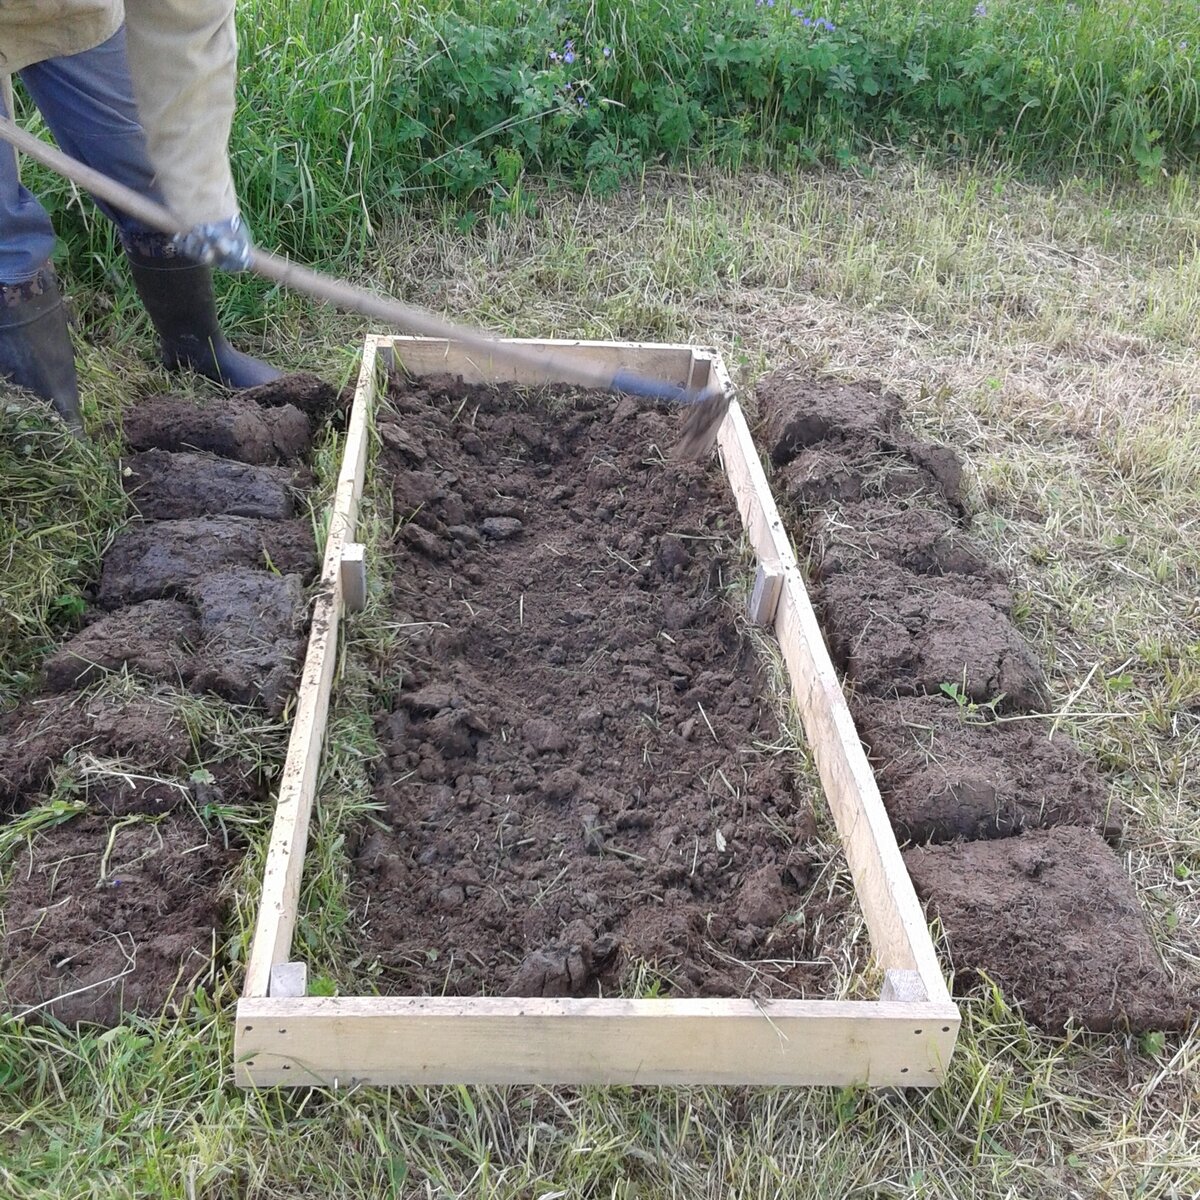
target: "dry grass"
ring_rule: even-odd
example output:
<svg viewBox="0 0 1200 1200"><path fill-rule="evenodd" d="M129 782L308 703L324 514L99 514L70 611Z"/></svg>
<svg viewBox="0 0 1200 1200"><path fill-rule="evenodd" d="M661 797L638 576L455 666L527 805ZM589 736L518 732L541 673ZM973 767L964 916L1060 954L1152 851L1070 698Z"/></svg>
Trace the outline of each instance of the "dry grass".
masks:
<svg viewBox="0 0 1200 1200"><path fill-rule="evenodd" d="M897 167L879 175L651 181L644 195L602 202L556 197L537 216L462 238L436 219L390 231L364 275L404 296L512 333L715 342L745 385L770 366L799 359L819 370L882 379L906 396L914 423L961 448L975 475L981 510L974 527L1012 569L1022 592L1026 631L1042 645L1060 718L1109 771L1130 831L1125 856L1172 970L1196 978L1200 820L1192 776L1200 745L1200 633L1197 620L1200 362L1190 341L1200 309L1200 198L1184 181L1162 194L1108 195L1077 187L1044 191L997 176ZM966 1001L964 1031L950 1081L938 1094L807 1091L445 1089L245 1096L221 1086L230 1056L230 1024L204 1005L173 1029L127 1028L105 1036L0 1032L0 1187L8 1195L225 1197L310 1196L650 1197L787 1196L1016 1200L1065 1197L1190 1198L1200 1194L1200 1038L1043 1037L984 990ZM362 803L349 767L370 732L345 721L332 729L331 793L310 858L310 899L332 901L301 929L316 968L347 953L336 806ZM273 332L278 359L307 362L361 339L361 327L299 308ZM243 935L253 907L239 888L231 940ZM367 621L360 636L385 640L387 631Z"/></svg>

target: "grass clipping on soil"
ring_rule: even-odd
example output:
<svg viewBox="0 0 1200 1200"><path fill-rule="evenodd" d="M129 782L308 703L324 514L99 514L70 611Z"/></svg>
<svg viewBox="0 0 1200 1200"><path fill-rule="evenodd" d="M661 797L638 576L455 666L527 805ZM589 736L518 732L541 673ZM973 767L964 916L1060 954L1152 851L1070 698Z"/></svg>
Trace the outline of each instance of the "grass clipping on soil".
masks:
<svg viewBox="0 0 1200 1200"><path fill-rule="evenodd" d="M816 826L766 669L727 601L738 574L736 513L719 465L667 461L678 414L590 393L523 394L440 377L392 386L392 401L401 418L381 417L382 469L394 490L393 614L406 635L405 662L390 710L376 714L383 759L375 782L379 815L362 829L353 854L374 985L401 994L593 995L603 993L797 996L829 989L832 963L814 956L814 923L822 915L806 893L815 875Z"/></svg>

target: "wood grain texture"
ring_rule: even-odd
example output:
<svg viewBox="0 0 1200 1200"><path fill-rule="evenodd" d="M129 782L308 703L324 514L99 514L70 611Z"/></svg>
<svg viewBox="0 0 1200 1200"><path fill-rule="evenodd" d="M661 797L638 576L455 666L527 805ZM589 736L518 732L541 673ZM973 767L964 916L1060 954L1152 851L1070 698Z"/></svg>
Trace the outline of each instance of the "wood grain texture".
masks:
<svg viewBox="0 0 1200 1200"><path fill-rule="evenodd" d="M933 1086L942 1081L959 1023L954 1005L822 1001L377 998L308 998L300 1000L243 1000L238 1007L236 1080L241 1086L478 1083L605 1084L732 1084Z"/></svg>

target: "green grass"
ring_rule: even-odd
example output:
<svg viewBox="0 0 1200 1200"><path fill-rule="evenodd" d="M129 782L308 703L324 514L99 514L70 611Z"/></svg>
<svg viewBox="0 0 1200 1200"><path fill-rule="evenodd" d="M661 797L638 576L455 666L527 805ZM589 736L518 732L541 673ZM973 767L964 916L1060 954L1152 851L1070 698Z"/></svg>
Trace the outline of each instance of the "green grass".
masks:
<svg viewBox="0 0 1200 1200"><path fill-rule="evenodd" d="M124 498L112 462L101 449L80 443L62 427L47 421L41 412L20 399L0 396L0 710L27 686L41 656L55 644L55 635L69 628L86 606L81 590L94 575L110 533L124 515Z"/></svg>
<svg viewBox="0 0 1200 1200"><path fill-rule="evenodd" d="M903 392L917 427L960 447L982 506L973 528L1011 568L1022 595L1025 625L1048 663L1055 709L1083 748L1106 767L1129 832L1122 852L1170 971L1185 979L1200 965L1200 821L1193 776L1200 749L1200 647L1194 617L1200 558L1191 531L1198 505L1200 359L1191 337L1200 300L1200 196L1182 181L1165 194L1075 184L1032 186L1003 171L940 172L901 164L878 173L650 178L645 191L606 199L546 193L536 214L483 222L467 235L456 231L453 212L380 224L363 280L513 333L696 341L721 347L742 385L782 362L884 381ZM818 1195L935 1200L1083 1197L1171 1200L1200 1194L1199 1042L1192 1036L1048 1038L1031 1029L987 987L964 1000L964 1031L948 1084L937 1094L810 1090L432 1088L244 1094L230 1088L231 1008L253 915L266 826L259 812L250 854L231 878L227 974L178 1021L132 1023L109 1035L7 1025L0 1032L0 1190L15 1197L454 1197ZM344 837L370 801L361 770L373 744L361 714L395 666L379 599L354 625L359 650L341 685L306 879L299 943L324 987L356 980L357 898L348 890ZM100 434L114 377L131 396L157 384L144 326L96 326L83 377L90 422ZM281 303L264 345L277 359L339 372L363 328ZM222 744L258 745L277 762L279 734L207 710L195 718ZM86 545L102 546L114 514L100 507L82 519ZM33 621L42 594L26 589L23 612ZM52 460L35 472L46 488L58 477ZM382 500L368 520L389 527Z"/></svg>
<svg viewBox="0 0 1200 1200"><path fill-rule="evenodd" d="M243 206L263 244L310 260L341 264L372 253L374 230L394 213L450 197L464 227L483 213L526 213L541 177L608 195L656 165L795 168L822 163L863 164L881 147L1003 161L1041 172L1159 180L1165 172L1192 171L1200 146L1200 11L1192 0L985 0L979 16L976 0L805 0L794 17L795 0L696 0L692 3L559 0L546 5L507 0L435 0L419 5L380 0L367 4L335 3L261 3L248 7L241 28L241 101L232 142ZM108 227L81 208L75 191L37 168L29 173L91 283L102 280L113 244ZM255 321L264 317L253 289L237 303Z"/></svg>

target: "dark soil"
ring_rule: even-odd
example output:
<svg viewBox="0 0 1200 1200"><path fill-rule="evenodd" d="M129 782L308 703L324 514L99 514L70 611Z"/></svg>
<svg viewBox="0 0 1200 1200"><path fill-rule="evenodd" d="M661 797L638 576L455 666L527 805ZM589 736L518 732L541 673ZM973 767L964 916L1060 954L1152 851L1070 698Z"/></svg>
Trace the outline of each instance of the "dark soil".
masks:
<svg viewBox="0 0 1200 1200"><path fill-rule="evenodd" d="M884 390L875 382L845 382L814 377L806 368L794 367L780 370L762 379L755 392L764 417L763 440L773 463L780 466L792 461L800 451L822 442L858 441L896 430L903 405L899 396Z"/></svg>
<svg viewBox="0 0 1200 1200"><path fill-rule="evenodd" d="M1135 892L1116 856L1095 832L1076 828L1060 827L1000 840L977 841L908 850L905 859L919 896L944 926L959 982L970 983L984 972L1039 1026L1058 1033L1071 1024L1099 1032L1125 1028L1133 1032L1185 1030L1195 1015L1195 1002L1181 1000L1174 992L1145 923Z"/></svg>
<svg viewBox="0 0 1200 1200"><path fill-rule="evenodd" d="M908 499L958 514L965 510L961 461L951 449L897 435L885 438L859 437L808 446L779 468L775 477L777 500L787 502L803 513L831 504L848 504L862 501Z"/></svg>
<svg viewBox="0 0 1200 1200"><path fill-rule="evenodd" d="M328 418L339 405L339 393L334 387L315 375L304 373L290 373L275 381L238 393L241 400L269 409L290 406L304 413L318 424Z"/></svg>
<svg viewBox="0 0 1200 1200"><path fill-rule="evenodd" d="M1114 839L1120 835L1119 823L1108 812L1108 786L1064 734L1048 737L1046 730L1027 722L999 723L972 716L948 698L924 697L882 700L859 697L852 703L856 724L868 751L891 821L901 842L946 842L956 838L983 839L1008 836L1028 829L1066 824L1093 828Z"/></svg>
<svg viewBox="0 0 1200 1200"><path fill-rule="evenodd" d="M809 532L814 576L821 580L846 571L869 569L875 562L888 561L916 574L941 575L965 575L995 582L998 586L994 602L997 608L1011 609L1011 598L1003 572L988 560L982 548L975 544L947 512L919 504L909 505L893 502L867 502L827 509L815 516Z"/></svg>
<svg viewBox="0 0 1200 1200"><path fill-rule="evenodd" d="M125 486L144 521L118 535L105 558L96 600L84 629L45 662L42 697L30 697L0 720L0 820L28 812L31 834L6 870L0 984L4 1007L32 1016L113 1024L129 1013L157 1014L182 1001L213 966L221 878L238 853L239 823L225 818L262 794L261 763L234 759L184 724L177 687L209 692L280 715L294 686L302 653L306 610L303 586L316 567L311 524L295 518L294 492L312 484L305 468L252 465L294 459L310 446L310 419L331 411L340 397L313 377L291 377L249 396L202 402L159 396L126 412L128 439L143 452L126 459ZM36 822L52 810L38 809L52 783L60 796L85 803L87 813L48 827ZM118 670L150 679L150 689L130 700L128 685L78 694ZM220 835L213 841L201 818Z"/></svg>
<svg viewBox="0 0 1200 1200"><path fill-rule="evenodd" d="M3 948L0 952L1 1001L19 1016L27 1007L69 1023L84 1021L113 1025L132 1012L154 1017L186 996L194 980L210 968L220 916L216 899L222 874L232 860L193 817L179 814L160 819L114 820L104 816L82 816L43 832L16 853L5 900Z"/></svg>
<svg viewBox="0 0 1200 1200"><path fill-rule="evenodd" d="M960 576L919 576L883 561L867 568L836 575L822 585L817 598L833 658L859 691L881 696L938 693L943 684L955 685L970 701L1027 711L1043 706L1044 675L1031 650L1005 614L988 601L995 595L992 584Z"/></svg>
<svg viewBox="0 0 1200 1200"><path fill-rule="evenodd" d="M1179 1028L1187 1017L1171 993L1121 863L1100 838L1119 838L1121 821L1109 811L1106 783L1062 734L1051 740L1042 721L997 722L965 702L1024 710L1042 708L1044 681L1036 659L1009 619L1014 602L1006 577L964 533L965 491L961 461L954 449L919 439L904 429L899 400L873 385L844 385L789 369L769 376L755 389L776 487L816 578L816 601L834 657L853 685L852 705L897 836L902 842L935 843L906 855L919 891L947 928L959 971L954 984L963 991L985 972L1038 1023L1057 1030L1069 1019L1091 1028ZM957 686L963 706L939 694L943 685Z"/></svg>
<svg viewBox="0 0 1200 1200"><path fill-rule="evenodd" d="M150 599L184 596L209 575L240 567L264 569L269 567L283 574L298 574L307 581L315 572L315 547L311 525L307 520L265 521L241 517L223 516L134 524L118 534L104 559L98 598L101 607L114 608Z"/></svg>
<svg viewBox="0 0 1200 1200"><path fill-rule="evenodd" d="M192 745L186 729L165 698L142 697L126 703L110 695L67 695L26 700L0 721L0 809L11 808L33 799L44 787L54 767L71 757L87 754L95 758L124 760L144 771L174 771L191 758Z"/></svg>
<svg viewBox="0 0 1200 1200"><path fill-rule="evenodd" d="M124 488L136 510L144 520L166 520L213 515L225 515L280 520L295 516L294 494L297 487L310 487L311 480L287 468L260 466L194 453L173 453L153 449L133 456L125 462Z"/></svg>
<svg viewBox="0 0 1200 1200"><path fill-rule="evenodd" d="M302 633L307 611L300 576L278 575L242 566L196 578L184 591L188 600L149 600L102 616L66 643L45 664L46 687L51 691L77 690L96 682L108 671L124 669L158 680L178 683L200 693L212 692L238 704L259 703L273 715L278 715L292 692L303 655Z"/></svg>
<svg viewBox="0 0 1200 1200"><path fill-rule="evenodd" d="M312 439L312 424L308 416L289 404L274 408L264 408L242 395L203 399L166 395L145 400L124 414L123 429L126 442L133 450L204 451L234 460L255 464L269 464L293 461L307 453Z"/></svg>
<svg viewBox="0 0 1200 1200"><path fill-rule="evenodd" d="M159 680L177 680L185 674L200 638L200 627L196 614L188 604L174 600L149 600L101 617L68 641L47 659L43 667L46 688L54 693L81 689L95 682L108 672L125 668Z"/></svg>
<svg viewBox="0 0 1200 1200"><path fill-rule="evenodd" d="M395 618L412 627L407 670L393 710L377 719L386 758L378 777L379 825L366 828L355 852L355 872L366 903L366 951L376 960L380 987L398 993L582 995L634 986L642 964L675 995L799 994L828 985L828 965L810 962L823 913L808 894L814 819L791 774L792 755L764 751L782 737L761 665L732 618L723 590L740 570L731 560L738 519L718 467L666 462L654 447L669 448L677 436L678 415L648 411L586 394L548 408L510 395L436 379L396 394L399 422L383 418L381 474L393 479L399 526L394 546Z"/></svg>
<svg viewBox="0 0 1200 1200"><path fill-rule="evenodd" d="M189 683L197 691L211 691L237 704L261 703L272 715L279 715L293 690L305 649L301 633L307 615L303 589L299 575L281 576L240 568L202 578L190 593L199 610L202 646L198 661L191 669Z"/></svg>

